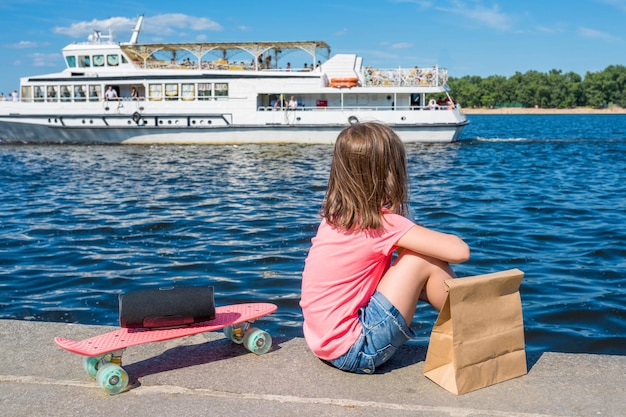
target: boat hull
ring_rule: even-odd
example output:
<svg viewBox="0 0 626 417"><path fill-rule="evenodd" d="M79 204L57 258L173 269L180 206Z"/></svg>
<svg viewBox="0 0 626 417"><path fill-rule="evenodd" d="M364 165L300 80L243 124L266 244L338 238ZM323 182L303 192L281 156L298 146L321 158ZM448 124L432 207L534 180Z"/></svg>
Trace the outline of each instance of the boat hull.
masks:
<svg viewBox="0 0 626 417"><path fill-rule="evenodd" d="M0 141L4 143L75 144L202 144L207 145L257 143L333 144L339 133L348 124L341 124L321 126L309 125L259 125L187 128L142 126L116 127L83 127L51 126L28 123L0 121ZM457 141L465 124L446 124L422 126L390 125L405 143L445 143Z"/></svg>
<svg viewBox="0 0 626 417"><path fill-rule="evenodd" d="M282 115L252 124L230 124L223 114L177 115L141 115L141 119L132 115L93 115L89 116L27 115L0 116L0 142L9 143L93 144L207 144L282 143L311 144L332 144L341 130L350 124L359 121L377 120L385 123L394 129L405 143L425 142L440 143L454 142L459 139L461 131L468 122L466 119L428 123L411 122L395 123L388 121L368 118L366 114L350 113L352 116L342 115L333 121L328 120L318 123L295 122L285 123Z"/></svg>

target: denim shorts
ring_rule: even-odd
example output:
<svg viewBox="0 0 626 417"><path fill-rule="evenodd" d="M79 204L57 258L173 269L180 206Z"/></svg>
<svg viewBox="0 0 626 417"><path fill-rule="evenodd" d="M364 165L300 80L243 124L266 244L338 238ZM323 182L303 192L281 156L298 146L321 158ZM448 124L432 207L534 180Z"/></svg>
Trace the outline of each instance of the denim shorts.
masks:
<svg viewBox="0 0 626 417"><path fill-rule="evenodd" d="M345 354L336 359L327 362L341 370L364 374L373 374L376 368L385 362L408 340L415 337L414 331L408 327L404 319L398 310L380 293L376 291L370 300L369 304L359 310L359 317L362 327L362 332L357 340Z"/></svg>

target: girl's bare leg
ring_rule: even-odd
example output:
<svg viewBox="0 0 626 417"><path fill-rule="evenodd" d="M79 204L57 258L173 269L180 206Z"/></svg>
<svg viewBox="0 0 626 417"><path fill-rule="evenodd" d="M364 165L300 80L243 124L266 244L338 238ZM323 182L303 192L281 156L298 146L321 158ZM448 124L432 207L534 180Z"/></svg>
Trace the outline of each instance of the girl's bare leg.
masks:
<svg viewBox="0 0 626 417"><path fill-rule="evenodd" d="M411 324L418 300L421 299L428 302L439 311L443 308L447 294L447 288L443 281L456 277L448 263L437 259L421 255L410 251L404 250L380 281L377 290L383 294L401 313L407 324Z"/></svg>

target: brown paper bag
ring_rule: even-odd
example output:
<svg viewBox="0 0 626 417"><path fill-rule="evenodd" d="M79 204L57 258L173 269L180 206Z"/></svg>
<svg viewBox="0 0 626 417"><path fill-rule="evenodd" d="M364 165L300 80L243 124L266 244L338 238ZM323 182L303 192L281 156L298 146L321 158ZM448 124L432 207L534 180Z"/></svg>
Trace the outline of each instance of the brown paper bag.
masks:
<svg viewBox="0 0 626 417"><path fill-rule="evenodd" d="M524 274L518 268L500 272L472 277L453 279L446 281L449 291L445 304L433 327L425 363L424 374L430 379L452 393L459 395L526 374L527 370L521 302L519 287Z"/></svg>

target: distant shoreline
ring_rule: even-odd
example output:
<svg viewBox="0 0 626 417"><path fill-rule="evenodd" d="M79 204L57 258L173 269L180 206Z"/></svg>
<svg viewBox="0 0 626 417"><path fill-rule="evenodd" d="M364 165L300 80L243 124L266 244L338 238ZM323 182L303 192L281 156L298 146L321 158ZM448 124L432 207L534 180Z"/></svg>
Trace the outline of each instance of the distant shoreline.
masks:
<svg viewBox="0 0 626 417"><path fill-rule="evenodd" d="M466 108L462 107L461 111L468 115L487 115L491 114L495 115L508 114L547 114L551 115L562 114L626 114L626 108L618 107L612 107L604 109L600 109L585 107L581 107L561 109L526 108L515 107L495 108Z"/></svg>

